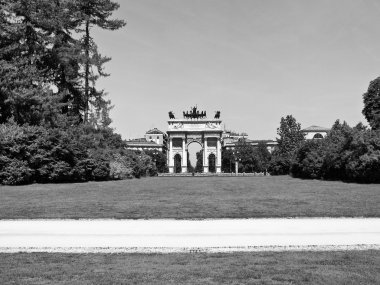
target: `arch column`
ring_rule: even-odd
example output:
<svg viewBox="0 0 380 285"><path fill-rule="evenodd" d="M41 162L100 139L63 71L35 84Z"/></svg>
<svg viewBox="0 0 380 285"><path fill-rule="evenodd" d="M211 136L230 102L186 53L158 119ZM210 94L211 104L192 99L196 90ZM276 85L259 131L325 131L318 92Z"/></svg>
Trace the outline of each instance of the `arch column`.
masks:
<svg viewBox="0 0 380 285"><path fill-rule="evenodd" d="M216 164L216 173L221 173L221 155L222 157L221 150L221 143L220 139L217 139L217 147Z"/></svg>
<svg viewBox="0 0 380 285"><path fill-rule="evenodd" d="M174 160L172 148L173 148L172 142L172 138L170 136L169 141L169 146L168 159L168 163L169 173L174 173Z"/></svg>
<svg viewBox="0 0 380 285"><path fill-rule="evenodd" d="M205 136L204 140L203 157L203 171L204 173L208 173L209 172L208 165L208 156L207 143L207 139Z"/></svg>
<svg viewBox="0 0 380 285"><path fill-rule="evenodd" d="M186 140L184 137L182 140L182 173L186 173L187 171L187 157L186 144Z"/></svg>

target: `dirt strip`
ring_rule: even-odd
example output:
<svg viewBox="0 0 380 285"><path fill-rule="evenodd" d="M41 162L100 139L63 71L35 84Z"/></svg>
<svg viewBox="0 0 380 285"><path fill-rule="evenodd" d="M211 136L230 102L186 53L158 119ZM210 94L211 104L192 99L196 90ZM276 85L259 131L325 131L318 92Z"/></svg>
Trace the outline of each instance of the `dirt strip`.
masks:
<svg viewBox="0 0 380 285"><path fill-rule="evenodd" d="M349 245L345 246L329 245L322 246L318 245L300 246L262 246L232 247L221 247L199 248L181 248L157 247L151 248L147 247L135 248L123 247L115 248L111 247L107 248L73 247L57 248L39 247L35 248L31 247L28 248L24 247L0 248L0 253L74 253L78 254L87 253L105 253L109 254L126 253L146 253L144 254L157 253L165 254L174 253L222 253L245 252L274 252L297 251L312 251L316 252L325 251L355 251L376 250L380 250L380 245L374 245Z"/></svg>
<svg viewBox="0 0 380 285"><path fill-rule="evenodd" d="M5 252L146 252L223 252L256 251L315 250L321 251L330 250L356 250L379 249L380 245L380 218L336 218L330 219L320 218L304 219L233 219L227 220L178 220L6 220L0 221L0 251Z"/></svg>

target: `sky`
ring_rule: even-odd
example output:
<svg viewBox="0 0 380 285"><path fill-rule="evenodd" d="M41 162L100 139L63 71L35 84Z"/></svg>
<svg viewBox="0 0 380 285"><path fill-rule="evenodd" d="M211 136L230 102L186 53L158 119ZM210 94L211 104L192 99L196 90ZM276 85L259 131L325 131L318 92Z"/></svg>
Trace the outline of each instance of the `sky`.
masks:
<svg viewBox="0 0 380 285"><path fill-rule="evenodd" d="M106 90L114 107L111 112L112 126L125 139L142 137L146 131L155 127L163 131L167 130L168 111L173 111L177 117L182 117L182 112L195 105L201 110L206 110L210 118L219 109L226 129L248 133L249 139L275 139L281 117L292 114L304 129L312 125L330 127L338 119L347 121L351 126L360 122L367 123L361 112L363 107L362 95L367 89L370 81L380 76L380 1L376 0L166 0L117 0L121 7L114 14L115 18L124 19L128 24L118 31L91 30L102 54L113 58L104 68L112 76L99 80L98 87Z"/></svg>

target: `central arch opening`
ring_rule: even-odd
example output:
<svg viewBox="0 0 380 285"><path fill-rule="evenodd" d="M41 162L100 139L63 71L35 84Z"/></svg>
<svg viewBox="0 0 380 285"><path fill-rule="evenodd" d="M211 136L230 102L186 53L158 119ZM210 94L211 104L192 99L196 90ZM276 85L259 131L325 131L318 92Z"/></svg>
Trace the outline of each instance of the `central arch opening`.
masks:
<svg viewBox="0 0 380 285"><path fill-rule="evenodd" d="M188 161L187 166L188 172L203 172L203 168L202 153L202 147L200 143L195 141L191 142L188 146Z"/></svg>

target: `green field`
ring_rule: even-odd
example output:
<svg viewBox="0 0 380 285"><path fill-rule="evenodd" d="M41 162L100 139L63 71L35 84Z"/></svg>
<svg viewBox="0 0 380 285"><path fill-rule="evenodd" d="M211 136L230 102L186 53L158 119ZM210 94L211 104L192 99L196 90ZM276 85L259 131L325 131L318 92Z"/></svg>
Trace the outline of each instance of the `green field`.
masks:
<svg viewBox="0 0 380 285"><path fill-rule="evenodd" d="M296 179L286 176L274 177L159 177L119 181L82 183L74 184L36 184L25 186L0 186L0 219L75 218L80 218L153 219L169 218L180 219L233 218L292 217L380 217L380 185L368 185L338 182Z"/></svg>
<svg viewBox="0 0 380 285"><path fill-rule="evenodd" d="M356 284L379 284L380 276L380 251L349 251L347 252L278 252L219 254L57 254L42 253L38 254L0 254L1 284L166 284Z"/></svg>

